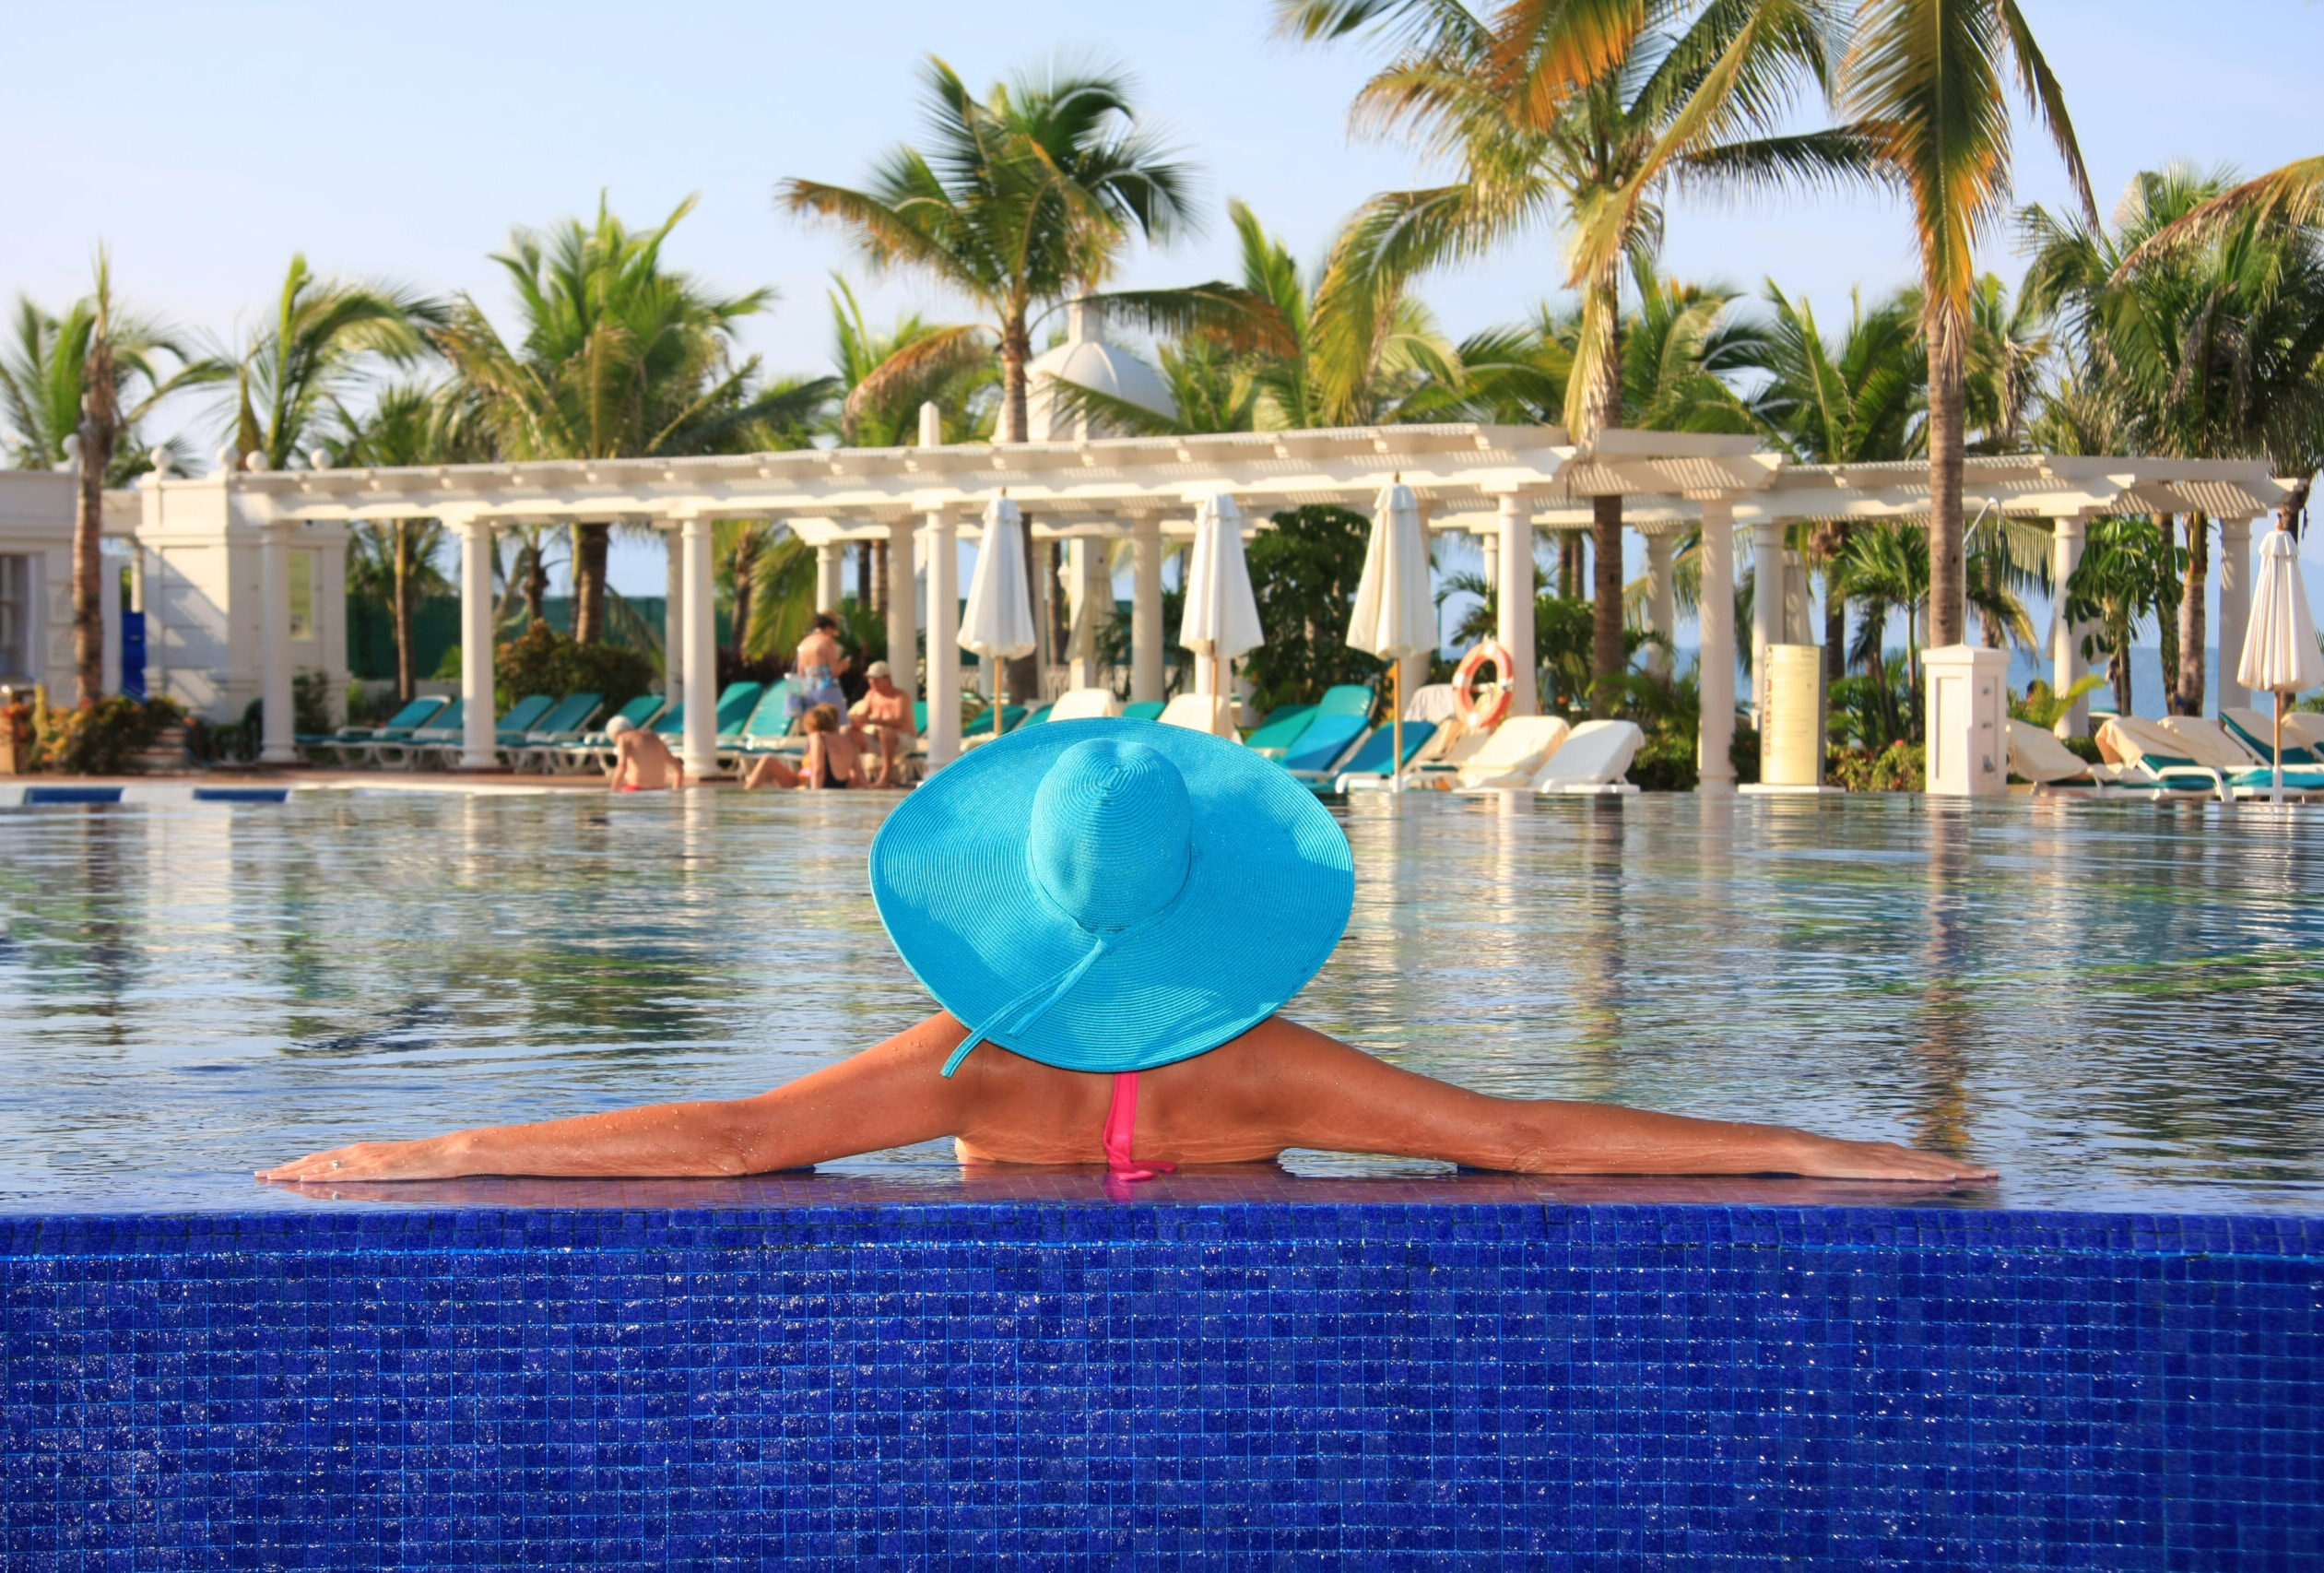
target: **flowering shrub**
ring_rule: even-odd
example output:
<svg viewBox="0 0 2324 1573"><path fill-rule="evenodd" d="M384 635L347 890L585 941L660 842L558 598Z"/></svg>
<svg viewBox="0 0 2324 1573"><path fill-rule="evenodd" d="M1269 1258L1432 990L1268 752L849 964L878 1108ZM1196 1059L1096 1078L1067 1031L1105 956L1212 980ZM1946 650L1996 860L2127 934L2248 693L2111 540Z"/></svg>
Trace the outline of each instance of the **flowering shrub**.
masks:
<svg viewBox="0 0 2324 1573"><path fill-rule="evenodd" d="M163 698L142 701L113 694L63 709L41 707L36 714L34 767L47 772L77 775L118 775L136 769L135 756L153 743L162 728L183 719L174 703Z"/></svg>
<svg viewBox="0 0 2324 1573"><path fill-rule="evenodd" d="M1907 743L1900 739L1877 754L1864 750L1834 749L1827 758L1827 781L1850 791L1921 791L1925 789L1926 751L1923 745Z"/></svg>

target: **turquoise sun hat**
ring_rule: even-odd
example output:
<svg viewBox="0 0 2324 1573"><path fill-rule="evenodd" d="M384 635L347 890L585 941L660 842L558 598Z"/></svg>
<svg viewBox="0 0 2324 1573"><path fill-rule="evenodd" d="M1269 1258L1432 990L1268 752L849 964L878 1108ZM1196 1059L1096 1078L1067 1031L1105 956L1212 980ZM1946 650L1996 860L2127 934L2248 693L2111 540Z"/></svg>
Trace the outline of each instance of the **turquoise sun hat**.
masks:
<svg viewBox="0 0 2324 1573"><path fill-rule="evenodd" d="M1344 834L1311 791L1273 763L1221 738L1142 720L1095 719L1053 723L1006 735L938 771L891 812L871 847L869 881L884 926L904 962L948 1011L972 1030L944 1067L947 1075L984 1040L1057 1068L1103 1073L1143 1070L1198 1055L1231 1040L1279 1010L1312 978L1338 943L1352 906L1352 859Z"/></svg>

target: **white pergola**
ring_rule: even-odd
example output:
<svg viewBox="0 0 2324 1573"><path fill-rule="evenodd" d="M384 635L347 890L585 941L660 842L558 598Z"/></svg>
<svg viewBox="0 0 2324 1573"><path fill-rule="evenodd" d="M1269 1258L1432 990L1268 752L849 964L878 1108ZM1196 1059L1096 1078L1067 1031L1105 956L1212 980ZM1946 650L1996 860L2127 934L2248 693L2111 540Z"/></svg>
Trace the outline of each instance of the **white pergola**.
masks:
<svg viewBox="0 0 2324 1573"><path fill-rule="evenodd" d="M1733 582L1732 526L1751 526L1760 562L1779 561L1782 526L1794 519L1896 516L1927 512L1925 466L1789 467L1749 438L1617 431L1582 447L1559 428L1457 424L1022 444L800 450L744 455L242 473L226 478L236 515L277 541L305 522L436 517L462 539L464 766L493 764L492 530L501 524L625 521L665 531L672 564L667 644L672 697L687 696L682 751L690 772L715 771L712 521L726 517L772 518L818 548L821 604L836 600L840 550L853 540L888 545L887 635L899 687L914 687L913 652L924 623L928 635L928 754L939 765L959 751L957 542L979 536L985 505L1004 493L1020 505L1036 539L1133 542L1132 697L1162 697L1162 569L1167 542L1190 538L1200 501L1226 491L1256 521L1277 509L1320 503L1368 513L1381 489L1398 479L1417 493L1432 530L1457 528L1494 538L1493 579L1528 585L1534 531L1586 526L1590 497L1616 493L1648 542L1650 622L1666 635L1674 628L1670 545L1677 533L1699 528L1705 585ZM2033 456L1971 460L1966 503L2055 521L2061 573L2078 560L2082 521L2102 511L2202 511L2233 524L2222 585L2247 597L2247 523L2283 494L2261 465ZM1702 777L1706 789L1728 787L1736 644L1730 597L1704 596L1701 609ZM1500 636L1514 656L1516 714L1535 713L1532 597L1499 597ZM288 704L268 704L264 758L294 758ZM1765 643L1785 599L1762 591L1753 640ZM2079 668L2078 645L2059 633L2060 675ZM288 641L269 637L267 692L277 685L273 667ZM926 617L917 608L915 558L926 563ZM148 480L153 487L216 485L212 480ZM2241 600L2222 622L2240 629Z"/></svg>

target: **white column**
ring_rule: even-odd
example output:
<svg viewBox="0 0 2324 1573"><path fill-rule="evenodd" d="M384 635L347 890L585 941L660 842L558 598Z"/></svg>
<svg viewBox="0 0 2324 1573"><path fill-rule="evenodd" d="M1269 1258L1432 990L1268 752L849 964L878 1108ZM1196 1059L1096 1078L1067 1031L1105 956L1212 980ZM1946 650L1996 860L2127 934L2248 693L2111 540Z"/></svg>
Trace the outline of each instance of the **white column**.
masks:
<svg viewBox="0 0 2324 1573"><path fill-rule="evenodd" d="M1667 680L1672 675L1674 654L1669 644L1674 637L1676 625L1674 566L1675 538L1666 533L1646 536L1648 625L1666 644L1649 648L1648 671L1657 677Z"/></svg>
<svg viewBox="0 0 2324 1573"><path fill-rule="evenodd" d="M665 704L671 704L681 703L684 695L685 608L683 550L679 529L665 525L666 562L665 626L664 630Z"/></svg>
<svg viewBox="0 0 2324 1573"><path fill-rule="evenodd" d="M836 610L843 597L843 542L833 540L819 544L816 549L817 567L816 611Z"/></svg>
<svg viewBox="0 0 2324 1573"><path fill-rule="evenodd" d="M1103 559L1104 542L1079 536L1066 542L1066 573L1070 633L1068 645L1070 687L1078 689L1099 686L1096 627L1101 614L1097 582L1099 566Z"/></svg>
<svg viewBox="0 0 2324 1573"><path fill-rule="evenodd" d="M1702 503L1701 535L1700 650L1698 678L1701 716L1698 751L1700 790L1709 793L1732 793L1735 784L1730 756L1735 710L1736 648L1733 610L1732 498L1716 498Z"/></svg>
<svg viewBox="0 0 2324 1573"><path fill-rule="evenodd" d="M2082 649L2080 630L2066 616L2066 586L2082 561L2087 526L2080 517L2061 517L2053 521L2051 579L2054 587L2050 635L2053 690L2061 693L2082 677L2086 669ZM2087 696L2075 702L2070 711L2055 725L2054 729L2059 737L2087 736L2089 729Z"/></svg>
<svg viewBox="0 0 2324 1573"><path fill-rule="evenodd" d="M296 763L294 698L289 638L289 556L290 535L296 526L289 521L275 521L265 526L262 545L262 692L264 710L261 764Z"/></svg>
<svg viewBox="0 0 2324 1573"><path fill-rule="evenodd" d="M1162 550L1160 517L1148 513L1133 518L1134 581L1132 609L1132 702L1157 703L1163 699Z"/></svg>
<svg viewBox="0 0 2324 1573"><path fill-rule="evenodd" d="M1532 511L1525 497L1507 493L1499 500L1499 532L1496 540L1498 633L1500 643L1509 650L1515 670L1509 676L1513 693L1509 715L1532 716L1540 713L1536 684L1535 606L1531 592Z"/></svg>
<svg viewBox="0 0 2324 1573"><path fill-rule="evenodd" d="M2220 522L2220 556L2217 569L2219 601L2217 670L2212 683L2215 714L2232 706L2247 706L2251 696L2236 677L2247 628L2250 606L2250 518L2222 518Z"/></svg>
<svg viewBox="0 0 2324 1573"><path fill-rule="evenodd" d="M961 720L958 572L958 545L955 521L950 511L939 508L926 514L928 551L927 581L927 760L931 769L950 762L960 754Z"/></svg>
<svg viewBox="0 0 2324 1573"><path fill-rule="evenodd" d="M1787 574L1783 544L1783 526L1777 522L1762 522L1752 526L1754 581L1752 669L1755 677L1764 670L1764 651L1766 645L1784 643Z"/></svg>
<svg viewBox="0 0 2324 1573"><path fill-rule="evenodd" d="M681 526L686 609L684 675L687 702L683 723L682 762L690 780L702 781L716 775L717 697L713 561L713 521L701 517L688 517Z"/></svg>
<svg viewBox="0 0 2324 1573"><path fill-rule="evenodd" d="M889 522L888 584L886 590L886 617L891 680L908 702L917 699L920 690L917 675L918 601L914 581L914 525L910 517L900 517ZM935 659L935 648L931 645L931 660Z"/></svg>
<svg viewBox="0 0 2324 1573"><path fill-rule="evenodd" d="M496 704L494 672L493 531L489 519L470 518L462 522L461 623L463 726L460 768L481 770L495 767Z"/></svg>

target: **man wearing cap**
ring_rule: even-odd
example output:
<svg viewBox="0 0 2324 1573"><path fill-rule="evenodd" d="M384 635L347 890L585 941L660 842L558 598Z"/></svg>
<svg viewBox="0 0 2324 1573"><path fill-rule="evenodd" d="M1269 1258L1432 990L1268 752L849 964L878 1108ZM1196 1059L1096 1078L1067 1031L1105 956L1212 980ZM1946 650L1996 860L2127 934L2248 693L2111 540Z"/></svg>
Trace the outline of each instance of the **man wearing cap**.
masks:
<svg viewBox="0 0 2324 1573"><path fill-rule="evenodd" d="M867 669L868 691L850 710L852 727L867 749L876 739L879 755L878 771L871 783L873 786L902 786L902 761L911 753L917 741L912 704L892 682L891 667L885 660L873 662Z"/></svg>
<svg viewBox="0 0 2324 1573"><path fill-rule="evenodd" d="M614 745L615 756L608 771L608 789L619 792L653 790L683 787L685 780L684 765L658 734L637 727L625 716L617 716L607 727L608 740Z"/></svg>

